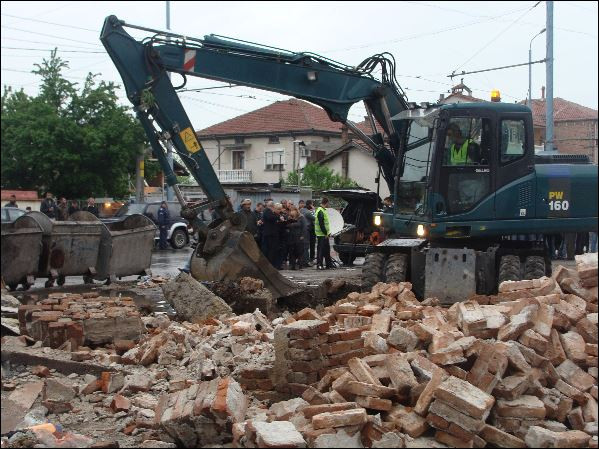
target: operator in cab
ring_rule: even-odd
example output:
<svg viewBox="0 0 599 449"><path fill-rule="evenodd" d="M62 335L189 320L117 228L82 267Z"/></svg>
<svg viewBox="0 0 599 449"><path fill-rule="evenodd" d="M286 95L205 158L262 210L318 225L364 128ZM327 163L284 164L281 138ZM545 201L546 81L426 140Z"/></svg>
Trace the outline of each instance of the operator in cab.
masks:
<svg viewBox="0 0 599 449"><path fill-rule="evenodd" d="M446 151L446 165L470 165L479 163L479 156L480 150L477 145L472 139L464 137L461 129L457 123L450 123L447 128Z"/></svg>

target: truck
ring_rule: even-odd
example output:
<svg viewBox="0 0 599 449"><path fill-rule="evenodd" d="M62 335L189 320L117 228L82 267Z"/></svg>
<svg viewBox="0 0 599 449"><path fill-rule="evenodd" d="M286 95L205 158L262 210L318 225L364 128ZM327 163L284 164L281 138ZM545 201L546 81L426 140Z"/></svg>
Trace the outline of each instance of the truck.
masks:
<svg viewBox="0 0 599 449"><path fill-rule="evenodd" d="M212 34L200 39L126 23L115 16L105 18L100 39L123 79L127 95L149 139L156 156L185 213L194 216L199 208L214 207L217 218L204 232L191 260L191 273L197 280L234 280L245 274L263 279L275 297L295 294L297 287L281 276L268 262L244 228L243 217L234 212L177 95L189 75L271 91L301 99L322 107L332 121L343 123L371 150L394 201L393 211L373 213L373 224L384 232L386 240L370 247L362 270L365 287L380 281L411 282L418 297L436 297L448 304L473 294L491 294L502 281L537 277L551 273L550 258L541 241L544 235L562 232L597 232L597 166L578 156L535 157L531 110L526 106L495 101L444 105L409 102L396 78L396 61L391 53L377 53L353 67L310 52L296 52ZM167 162L166 146L169 142L209 198L202 204L187 204L177 188L177 180ZM350 107L364 101L372 133L365 133L347 117ZM179 73L184 79L182 86L173 87L167 72ZM124 28L147 32L149 36L138 42ZM518 234L534 235L529 240L515 240Z"/></svg>

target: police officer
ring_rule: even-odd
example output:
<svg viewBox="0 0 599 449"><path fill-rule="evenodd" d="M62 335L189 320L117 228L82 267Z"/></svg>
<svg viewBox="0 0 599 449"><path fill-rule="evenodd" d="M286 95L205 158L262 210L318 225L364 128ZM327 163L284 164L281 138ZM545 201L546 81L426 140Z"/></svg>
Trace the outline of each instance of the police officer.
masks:
<svg viewBox="0 0 599 449"><path fill-rule="evenodd" d="M316 209L314 227L317 240L317 269L329 269L333 268L330 253L330 243L329 245L330 230L329 217L327 209L329 202L328 198L324 197L321 201L321 205ZM327 265L323 267L323 257Z"/></svg>
<svg viewBox="0 0 599 449"><path fill-rule="evenodd" d="M42 202L40 207L40 211L49 217L49 218L54 219L56 215L55 216L56 210L55 212L56 205L51 192L47 192L46 197Z"/></svg>
<svg viewBox="0 0 599 449"><path fill-rule="evenodd" d="M157 214L157 220L159 228L160 233L160 237L159 246L161 250L167 250L167 237L168 227L170 220L170 216L167 203L163 200Z"/></svg>

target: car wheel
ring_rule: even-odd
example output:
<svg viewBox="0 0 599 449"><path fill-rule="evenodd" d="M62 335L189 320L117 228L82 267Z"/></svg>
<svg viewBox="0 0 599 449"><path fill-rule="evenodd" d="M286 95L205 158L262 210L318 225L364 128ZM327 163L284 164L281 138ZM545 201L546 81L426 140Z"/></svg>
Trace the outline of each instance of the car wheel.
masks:
<svg viewBox="0 0 599 449"><path fill-rule="evenodd" d="M351 266L356 258L356 256L351 254L352 253L339 253L339 258L344 265L347 266Z"/></svg>
<svg viewBox="0 0 599 449"><path fill-rule="evenodd" d="M175 249L181 249L185 247L188 241L187 233L182 229L178 227L173 233L171 237L171 246Z"/></svg>

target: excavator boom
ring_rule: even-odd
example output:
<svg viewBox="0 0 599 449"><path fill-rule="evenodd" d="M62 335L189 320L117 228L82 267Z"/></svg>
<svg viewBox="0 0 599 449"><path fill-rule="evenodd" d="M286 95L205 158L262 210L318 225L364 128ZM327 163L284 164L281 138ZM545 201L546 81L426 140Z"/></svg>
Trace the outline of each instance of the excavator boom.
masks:
<svg viewBox="0 0 599 449"><path fill-rule="evenodd" d="M261 278L276 297L288 296L296 287L280 275L266 260L249 234L244 232L245 224L242 216L234 212L169 78L168 72L180 73L186 81L186 76L195 76L272 91L306 100L322 107L333 121L344 123L371 147L389 187L393 191L395 163L403 149L405 130L401 121L393 122L390 118L409 108L407 101L395 79L395 63L390 54L381 54L369 58L356 67L350 67L311 53L298 53L212 35L198 39L127 24L113 15L105 19L100 39L121 75L127 95L149 139L154 152L165 174L167 184L172 186L188 217L193 218L199 209L186 203L177 186L177 179L167 161L165 147L169 142L209 199L200 207L213 206L218 217L201 237L191 264L192 276L204 280L234 280L245 275ZM366 135L347 118L350 107L360 101L364 101L373 123L373 136ZM135 40L124 27L141 30L152 34L141 41ZM381 82L370 75L378 67L382 70ZM381 127L387 138L376 132L376 121Z"/></svg>

